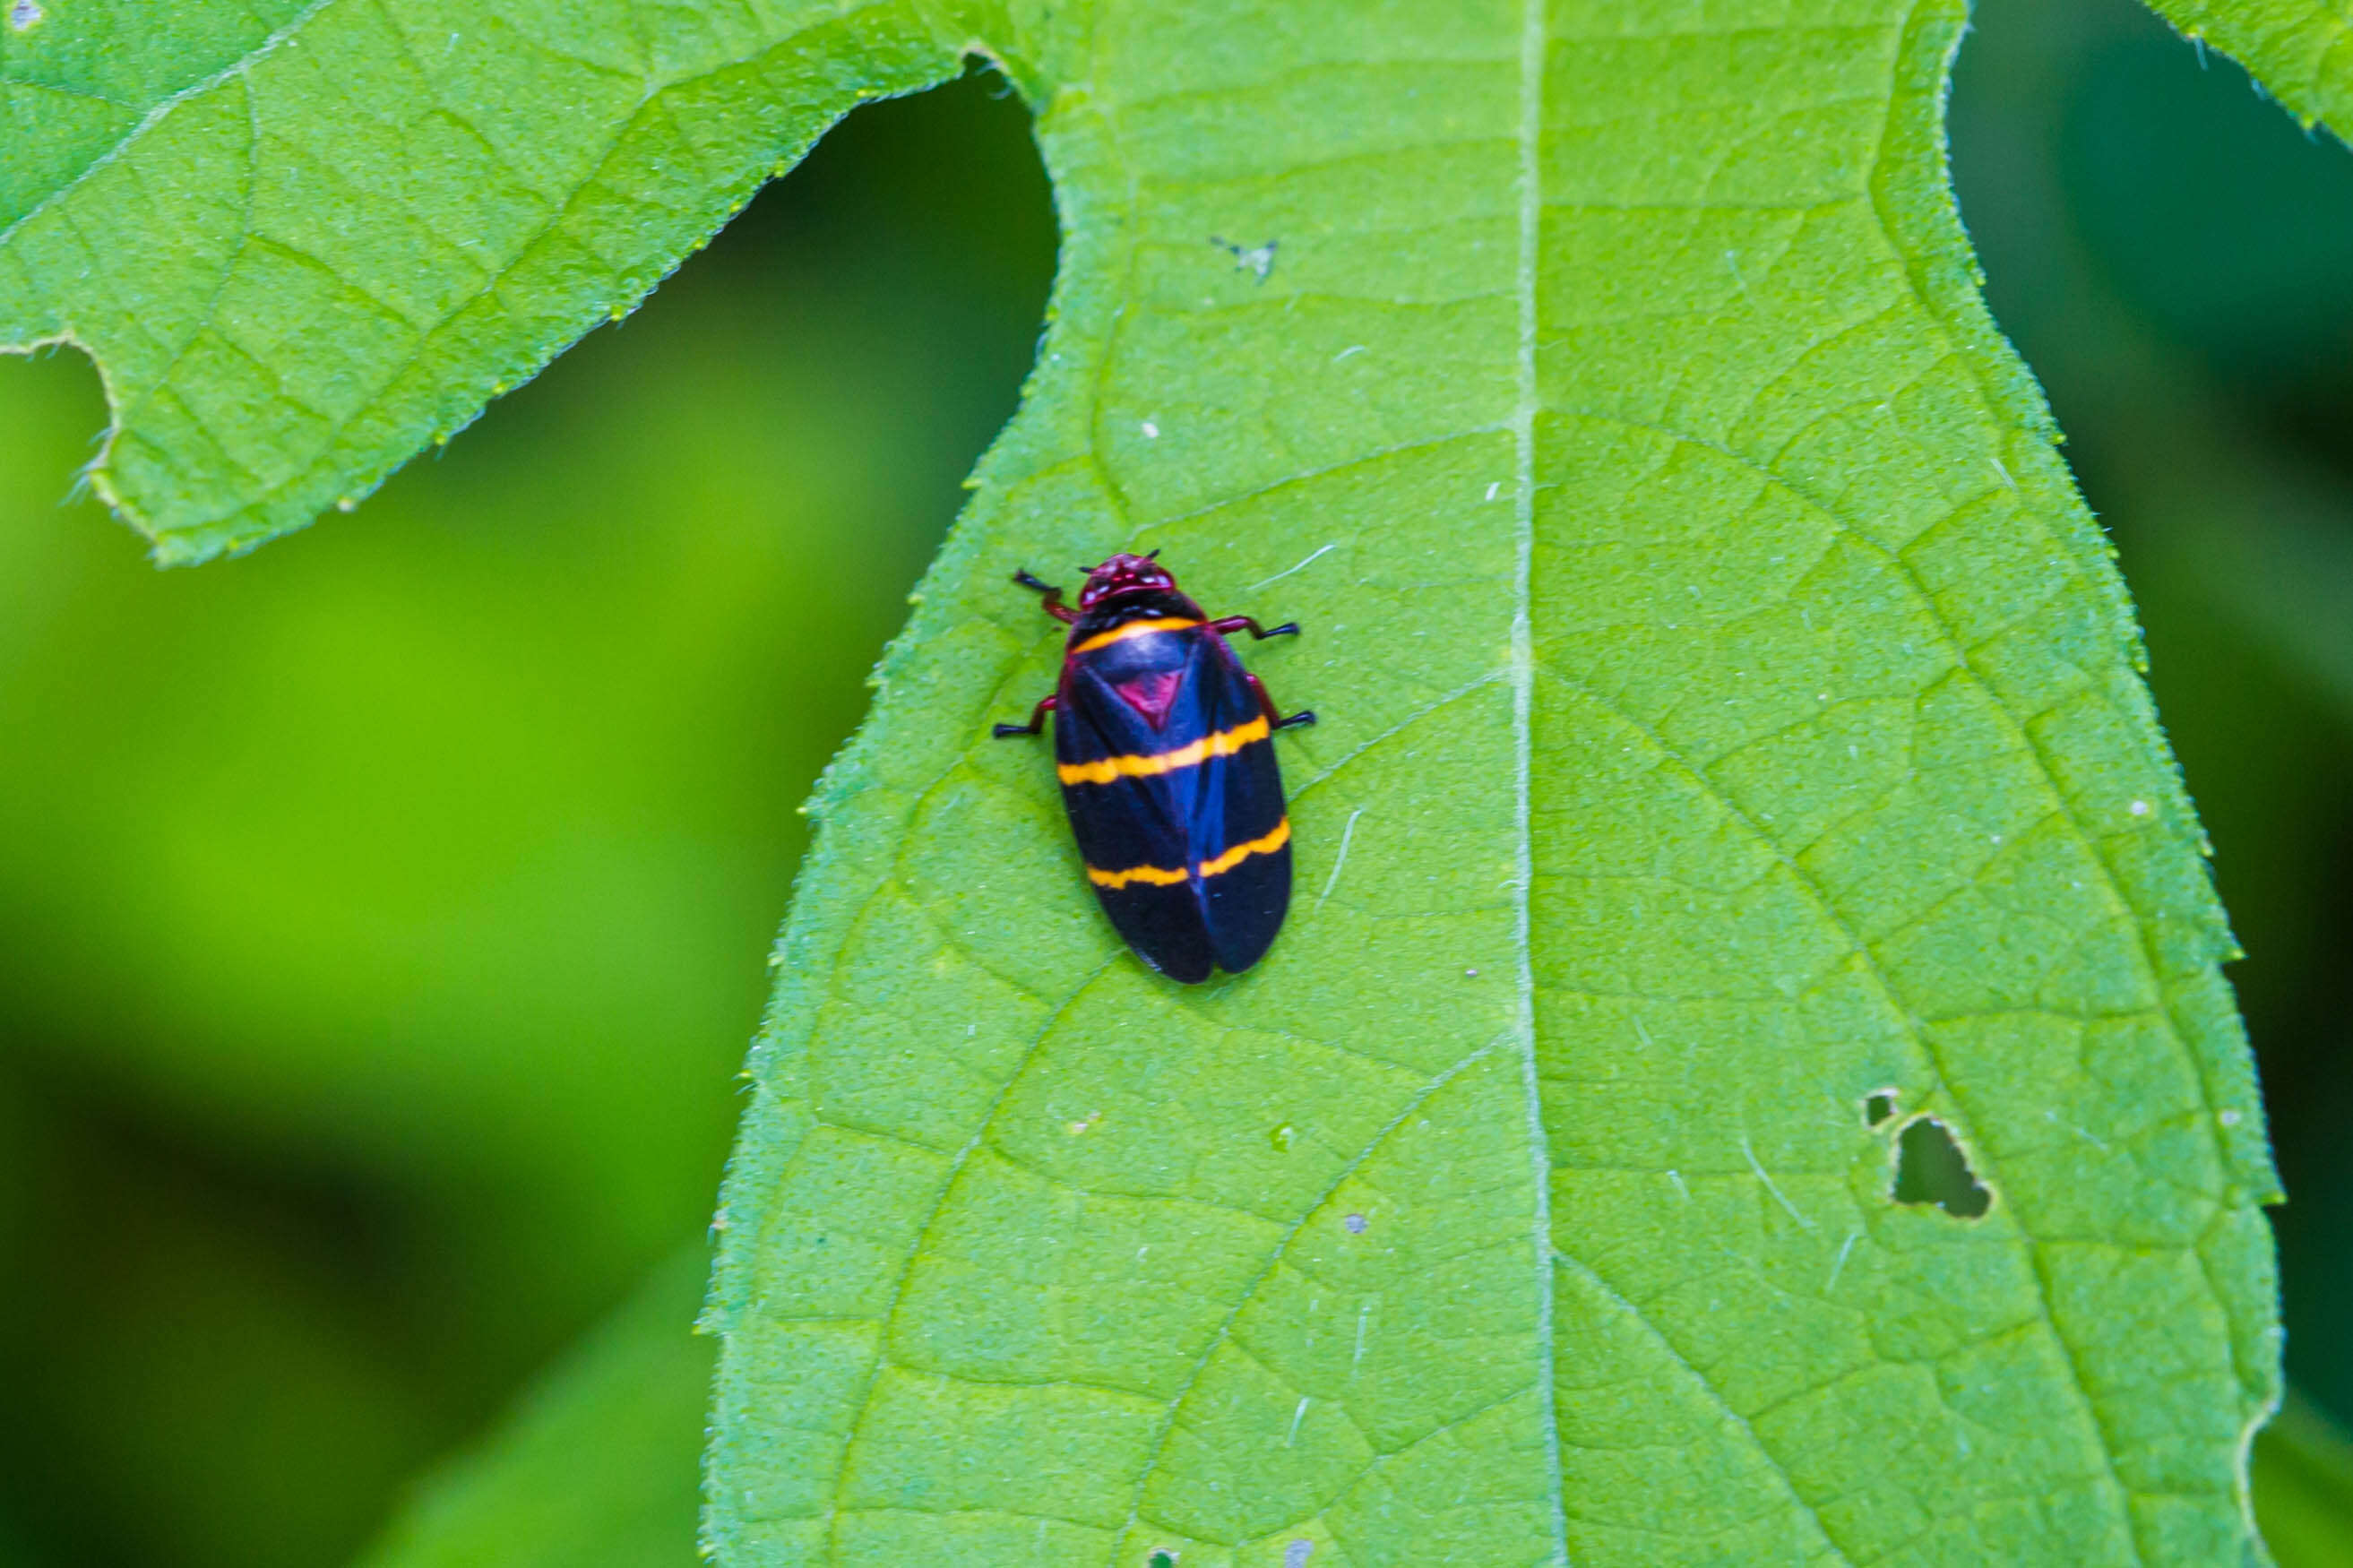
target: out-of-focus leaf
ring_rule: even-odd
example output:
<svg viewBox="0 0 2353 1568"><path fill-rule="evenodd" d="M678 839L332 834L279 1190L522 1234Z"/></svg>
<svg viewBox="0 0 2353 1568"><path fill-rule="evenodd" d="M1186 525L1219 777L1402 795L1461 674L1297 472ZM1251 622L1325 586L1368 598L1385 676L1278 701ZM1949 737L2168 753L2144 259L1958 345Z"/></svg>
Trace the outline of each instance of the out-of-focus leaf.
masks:
<svg viewBox="0 0 2353 1568"><path fill-rule="evenodd" d="M39 1559L26 1546L21 1536L5 1519L0 1519L0 1568L36 1568Z"/></svg>
<svg viewBox="0 0 2353 1568"><path fill-rule="evenodd" d="M2253 1454L2253 1491L2259 1526L2279 1568L2345 1568L2353 1563L2353 1440L2315 1406L2291 1394L2274 1418L2255 1438Z"/></svg>
<svg viewBox="0 0 2353 1568"><path fill-rule="evenodd" d="M2353 722L2353 530L2346 526L2347 492L2339 487L2274 475L2205 496L2203 527L2178 516L2159 524L2148 547L2158 567L2204 598L2335 703Z"/></svg>
<svg viewBox="0 0 2353 1568"><path fill-rule="evenodd" d="M700 1497L699 1461L714 1346L691 1331L707 1268L707 1251L699 1241L659 1268L635 1295L539 1383L482 1446L441 1468L360 1563L365 1568L686 1568L697 1561L693 1542Z"/></svg>
<svg viewBox="0 0 2353 1568"><path fill-rule="evenodd" d="M0 819L43 828L0 836L0 1007L7 1030L97 1092L127 1092L297 1163L323 1158L428 1206L520 1266L474 1319L529 1342L571 1321L707 1207L733 1110L725 1085L767 979L761 960L800 845L792 806L864 698L858 680L891 627L992 410L957 434L965 454L926 462L893 444L941 442L920 337L872 331L873 298L831 292L821 310L745 312L715 293L680 291L674 309L602 340L448 461L420 467L350 527L217 576L157 577L92 513L56 508L89 431L85 370L70 356L0 369ZM857 388L829 388L828 365L856 364Z"/></svg>

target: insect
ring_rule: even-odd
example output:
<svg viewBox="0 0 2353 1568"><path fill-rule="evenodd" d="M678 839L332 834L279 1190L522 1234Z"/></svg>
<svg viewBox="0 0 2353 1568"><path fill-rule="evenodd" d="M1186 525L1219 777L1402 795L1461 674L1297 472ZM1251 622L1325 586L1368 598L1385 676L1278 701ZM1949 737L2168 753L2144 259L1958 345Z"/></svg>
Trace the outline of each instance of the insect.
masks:
<svg viewBox="0 0 2353 1568"><path fill-rule="evenodd" d="M1057 690L1036 704L1027 724L996 724L996 737L1037 736L1052 712L1057 768L1066 809L1093 889L1114 927L1145 963L1182 984L1206 981L1215 966L1239 973L1265 953L1284 919L1292 881L1291 836L1271 732L1316 721L1312 710L1282 716L1258 677L1245 670L1225 638L1240 630L1258 639L1298 633L1295 623L1263 629L1248 616L1210 619L1151 555L1115 554L1087 572L1075 610L1063 603L1062 591L1022 570L1013 581L1042 595L1045 612L1071 626Z"/></svg>

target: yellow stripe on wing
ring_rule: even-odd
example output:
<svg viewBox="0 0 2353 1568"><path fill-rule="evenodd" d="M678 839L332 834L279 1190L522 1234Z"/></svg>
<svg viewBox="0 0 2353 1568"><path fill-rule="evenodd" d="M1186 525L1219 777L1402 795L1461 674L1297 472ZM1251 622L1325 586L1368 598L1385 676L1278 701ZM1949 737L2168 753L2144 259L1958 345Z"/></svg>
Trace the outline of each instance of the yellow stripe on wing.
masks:
<svg viewBox="0 0 2353 1568"><path fill-rule="evenodd" d="M1115 871L1107 871L1089 865L1086 873L1092 883L1105 889L1117 889L1132 882L1144 882L1160 886L1170 886L1183 883L1188 879L1188 872L1182 868L1166 868L1145 865Z"/></svg>
<svg viewBox="0 0 2353 1568"><path fill-rule="evenodd" d="M1266 740L1271 731L1263 715L1240 725L1161 753L1120 755L1088 762L1058 764L1058 775L1062 784L1113 783L1116 778L1156 775L1202 763L1209 758L1234 754L1253 742Z"/></svg>
<svg viewBox="0 0 2353 1568"><path fill-rule="evenodd" d="M1071 656L1091 652L1134 637L1196 628L1203 624L1200 620L1185 618L1164 618L1131 621L1088 638L1067 651Z"/></svg>
<svg viewBox="0 0 2353 1568"><path fill-rule="evenodd" d="M1094 886L1115 890L1134 881L1170 887L1186 882L1192 874L1206 878L1224 874L1252 855L1270 854L1283 847L1291 837L1287 816L1263 837L1232 847L1216 858L1199 863L1192 871L1144 865L1110 872L1089 865L1086 873Z"/></svg>
<svg viewBox="0 0 2353 1568"><path fill-rule="evenodd" d="M1232 847L1217 858L1201 863L1198 871L1204 878L1223 874L1253 854L1270 854L1286 845L1291 836L1286 816L1271 831L1258 839Z"/></svg>

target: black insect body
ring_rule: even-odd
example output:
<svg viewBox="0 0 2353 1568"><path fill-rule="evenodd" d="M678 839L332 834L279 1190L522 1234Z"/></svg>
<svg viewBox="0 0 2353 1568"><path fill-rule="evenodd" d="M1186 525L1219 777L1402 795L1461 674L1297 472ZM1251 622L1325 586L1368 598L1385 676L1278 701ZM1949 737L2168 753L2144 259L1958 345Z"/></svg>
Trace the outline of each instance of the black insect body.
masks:
<svg viewBox="0 0 2353 1568"><path fill-rule="evenodd" d="M1075 610L1063 604L1061 591L1022 571L1014 580L1044 595L1045 611L1071 626L1057 690L1037 704L1027 725L997 724L996 736L1037 735L1052 711L1059 780L1090 881L1113 924L1144 961L1179 983L1199 983L1216 969L1246 971L1266 952L1285 917L1292 880L1291 835L1271 732L1315 721L1313 711L1281 716L1259 679L1244 669L1225 637L1244 629L1256 638L1297 633L1295 624L1262 629L1249 616L1209 619L1152 557L1119 553L1089 571Z"/></svg>

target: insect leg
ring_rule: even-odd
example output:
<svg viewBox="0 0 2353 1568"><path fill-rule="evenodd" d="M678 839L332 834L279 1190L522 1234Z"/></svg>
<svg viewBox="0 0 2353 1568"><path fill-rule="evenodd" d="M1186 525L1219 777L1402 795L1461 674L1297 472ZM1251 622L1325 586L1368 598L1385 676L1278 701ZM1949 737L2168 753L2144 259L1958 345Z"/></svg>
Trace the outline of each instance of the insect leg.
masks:
<svg viewBox="0 0 2353 1568"><path fill-rule="evenodd" d="M1243 679L1257 700L1272 730L1312 725L1317 721L1317 715L1313 710L1302 710L1287 716L1281 715L1261 679L1254 674L1244 672Z"/></svg>
<svg viewBox="0 0 2353 1568"><path fill-rule="evenodd" d="M1231 635L1234 631L1248 630L1255 641L1278 636L1298 635L1300 629L1296 622L1287 623L1270 628L1261 628L1251 616L1239 616L1220 618L1208 623L1208 629L1224 635Z"/></svg>
<svg viewBox="0 0 2353 1568"><path fill-rule="evenodd" d="M1050 695L1037 702L1027 725L1019 725L998 722L993 726L993 737L1000 739L1020 736L1034 736L1041 733L1046 713L1059 710L1059 695Z"/></svg>
<svg viewBox="0 0 2353 1568"><path fill-rule="evenodd" d="M1044 595L1042 607L1049 615L1064 623L1073 622L1078 614L1062 603L1063 588L1045 583L1023 568L1014 574L1013 579L1018 584Z"/></svg>

